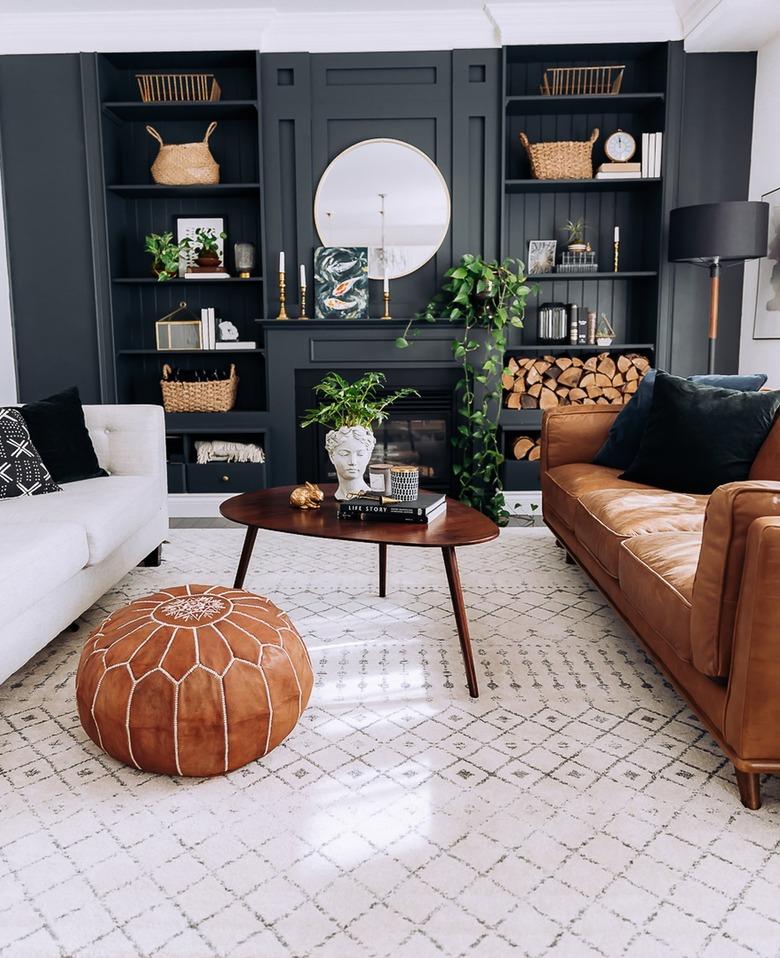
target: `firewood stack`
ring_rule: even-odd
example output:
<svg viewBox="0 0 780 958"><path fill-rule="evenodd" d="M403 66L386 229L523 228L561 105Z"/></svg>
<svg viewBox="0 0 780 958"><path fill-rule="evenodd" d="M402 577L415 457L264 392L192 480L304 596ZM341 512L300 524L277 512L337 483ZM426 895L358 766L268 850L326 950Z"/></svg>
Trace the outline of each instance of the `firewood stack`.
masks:
<svg viewBox="0 0 780 958"><path fill-rule="evenodd" d="M539 460L541 453L541 447L540 436L532 437L521 435L514 439L512 446L512 451L515 459L520 460L535 461Z"/></svg>
<svg viewBox="0 0 780 958"><path fill-rule="evenodd" d="M635 353L614 355L604 352L586 359L568 355L510 358L502 378L505 406L511 409L545 409L560 405L577 404L626 404L635 391L651 364L646 357Z"/></svg>

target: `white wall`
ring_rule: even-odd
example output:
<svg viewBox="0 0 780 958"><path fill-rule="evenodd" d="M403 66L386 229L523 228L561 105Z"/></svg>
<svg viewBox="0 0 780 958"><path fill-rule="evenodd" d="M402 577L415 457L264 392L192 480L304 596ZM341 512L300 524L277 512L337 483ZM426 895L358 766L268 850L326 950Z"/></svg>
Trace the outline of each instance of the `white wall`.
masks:
<svg viewBox="0 0 780 958"><path fill-rule="evenodd" d="M11 315L10 289L8 279L6 239L2 187L2 174L0 170L0 405L10 404L17 401L17 393L12 322Z"/></svg>
<svg viewBox="0 0 780 958"><path fill-rule="evenodd" d="M778 104L778 92L780 88L780 33L758 51L758 57L750 181L750 199L759 201L763 194L780 187L780 108ZM740 356L740 372L766 372L770 376L769 385L780 389L780 340L756 340L752 339L757 288L758 260L745 265Z"/></svg>

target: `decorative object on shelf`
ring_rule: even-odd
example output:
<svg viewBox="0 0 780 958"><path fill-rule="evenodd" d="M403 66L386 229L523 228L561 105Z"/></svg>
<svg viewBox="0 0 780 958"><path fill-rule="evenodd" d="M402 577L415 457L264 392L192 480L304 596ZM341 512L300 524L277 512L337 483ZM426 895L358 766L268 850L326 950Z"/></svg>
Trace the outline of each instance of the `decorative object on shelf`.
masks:
<svg viewBox="0 0 780 958"><path fill-rule="evenodd" d="M391 319L390 308L389 276L385 275L383 279L383 319Z"/></svg>
<svg viewBox="0 0 780 958"><path fill-rule="evenodd" d="M564 251L561 256L561 261L556 268L556 272L564 274L569 273L579 273L598 272L598 265L595 251L585 249L585 251L577 252Z"/></svg>
<svg viewBox="0 0 780 958"><path fill-rule="evenodd" d="M391 465L388 463L380 463L372 462L369 466L369 485L371 491L383 493L390 496L392 491L391 480Z"/></svg>
<svg viewBox="0 0 780 958"><path fill-rule="evenodd" d="M613 272L617 273L619 270L619 260L620 238L620 230L618 225L614 226L613 243Z"/></svg>
<svg viewBox="0 0 780 958"><path fill-rule="evenodd" d="M219 166L211 153L208 141L217 126L217 122L211 122L208 127L202 141L193 143L173 144L164 144L162 137L154 127L147 125L146 130L160 145L159 152L151 167L151 174L155 183L162 185L212 185L220 182Z"/></svg>
<svg viewBox="0 0 780 958"><path fill-rule="evenodd" d="M170 350L200 350L205 348L202 332L201 320L188 308L186 301L181 301L176 308L159 319L155 322L156 348L161 351Z"/></svg>
<svg viewBox="0 0 780 958"><path fill-rule="evenodd" d="M146 236L144 250L153 257L152 264L152 271L161 282L175 277L178 271L180 258L190 247L190 238L184 237L178 242L174 242L172 232L167 231L162 234L151 233Z"/></svg>
<svg viewBox="0 0 780 958"><path fill-rule="evenodd" d="M641 178L641 162L629 162L623 163L615 162L613 163L602 163L596 169L594 178L597 180L632 180Z"/></svg>
<svg viewBox="0 0 780 958"><path fill-rule="evenodd" d="M543 344L563 344L567 342L569 329L567 309L565 304L556 302L541 303L537 310L538 330L538 341Z"/></svg>
<svg viewBox="0 0 780 958"><path fill-rule="evenodd" d="M195 232L194 251L196 265L190 267L185 274L185 278L195 278L223 276L227 278L228 274L222 264L222 254L219 243L227 238L224 231L217 235L212 229L197 228Z"/></svg>
<svg viewBox="0 0 780 958"><path fill-rule="evenodd" d="M165 412L226 412L232 410L235 404L238 384L238 378L235 365L231 364L226 378L209 378L193 381L187 381L175 377L193 373L191 370L175 370L168 364L164 364L162 374L161 387ZM215 370L211 375L218 376L225 374Z"/></svg>
<svg viewBox="0 0 780 958"><path fill-rule="evenodd" d="M226 231L224 217L176 217L176 233L177 239L182 248L178 266L179 270L179 276L186 278L189 272L189 278L210 278L224 275L220 273L194 273L193 271L197 265L196 258L198 247L198 233L207 233L216 237L216 251L220 262L225 262L225 250L224 243Z"/></svg>
<svg viewBox="0 0 780 958"><path fill-rule="evenodd" d="M625 404L630 400L650 366L648 357L635 353L613 354L604 352L585 358L579 355L510 356L502 381L504 391L503 402L508 409L542 410L561 405Z"/></svg>
<svg viewBox="0 0 780 958"><path fill-rule="evenodd" d="M720 273L722 265L737 265L747 260L767 256L768 242L769 204L765 202L747 201L731 201L682 207L671 210L669 226L669 260L675 262L686 262L710 268L710 297L707 371L711 374L715 372L715 359L718 325L718 308Z"/></svg>
<svg viewBox="0 0 780 958"><path fill-rule="evenodd" d="M595 343L599 346L610 346L614 340L615 332L606 314L607 313L601 312L598 321L595 325Z"/></svg>
<svg viewBox="0 0 780 958"><path fill-rule="evenodd" d="M641 178L656 178L661 176L662 162L663 132L642 133Z"/></svg>
<svg viewBox="0 0 780 958"><path fill-rule="evenodd" d="M587 310L585 345L597 345L597 331L598 327L597 320L597 315L595 310ZM599 345L611 345L612 340L610 337L608 342L598 342ZM606 321L606 315L603 313L605 319ZM611 335L615 335L613 330Z"/></svg>
<svg viewBox="0 0 780 958"><path fill-rule="evenodd" d="M279 257L278 276L279 298L279 312L276 318L280 320L287 320L288 316L286 309L286 285L285 262L285 253L280 250Z"/></svg>
<svg viewBox="0 0 780 958"><path fill-rule="evenodd" d="M401 502L407 502L417 500L419 492L419 467L411 465L392 465L391 470L391 496Z"/></svg>
<svg viewBox="0 0 780 958"><path fill-rule="evenodd" d="M564 224L562 228L567 234L567 250L571 253L583 253L589 250L589 245L585 240L585 235L588 225L583 217L575 219L570 219Z"/></svg>
<svg viewBox="0 0 780 958"><path fill-rule="evenodd" d="M569 335L569 344L574 345L578 345L580 332L579 328L580 324L580 307L574 303L569 303L567 308Z"/></svg>
<svg viewBox="0 0 780 958"><path fill-rule="evenodd" d="M314 220L323 246L338 247L368 246L368 277L375 280L393 279L415 272L435 255L446 237L451 217L450 193L443 175L431 158L416 147L403 141L387 138L375 138L356 143L337 155L324 172L318 184L314 202Z"/></svg>
<svg viewBox="0 0 780 958"><path fill-rule="evenodd" d="M388 416L388 409L397 400L406 396L420 396L416 389L404 388L390 394L381 394L386 378L381 372L367 372L352 384L337 373L331 372L314 388L315 394L322 398L320 405L307 411L301 425L303 429L315 423L328 428L325 438L325 446L329 457L336 470L339 482L335 498L341 500L349 495L366 489L364 474L376 441L371 428L374 423L382 423Z"/></svg>
<svg viewBox="0 0 780 958"><path fill-rule="evenodd" d="M761 199L769 206L769 220L767 256L761 260L759 265L754 318L753 338L757 340L766 339L780 339L780 188L764 194Z"/></svg>
<svg viewBox="0 0 780 958"><path fill-rule="evenodd" d="M557 240L530 240L528 246L528 276L553 273L555 267L557 244Z"/></svg>
<svg viewBox="0 0 780 958"><path fill-rule="evenodd" d="M256 266L256 248L252 243L244 242L234 243L234 251L235 267L238 274L239 278L246 279L250 278L252 273Z"/></svg>
<svg viewBox="0 0 780 958"><path fill-rule="evenodd" d="M554 141L531 144L524 132L519 133L519 138L528 155L533 178L543 180L572 179L593 179L592 156L592 148L599 135L599 129L595 127L587 141Z"/></svg>
<svg viewBox="0 0 780 958"><path fill-rule="evenodd" d="M306 296L307 290L306 273L304 264L300 264L299 271L300 303L300 311L299 318L303 319L307 318L306 312L307 308Z"/></svg>
<svg viewBox="0 0 780 958"><path fill-rule="evenodd" d="M292 507L303 510L308 510L319 509L324 498L324 492L317 484L306 481L303 485L295 487L291 492L289 502Z"/></svg>
<svg viewBox="0 0 780 958"><path fill-rule="evenodd" d="M239 338L239 332L236 326L231 321L220 321L217 326L218 332L217 342L226 343L230 343L237 342Z"/></svg>
<svg viewBox="0 0 780 958"><path fill-rule="evenodd" d="M314 256L315 303L315 315L317 319L368 319L368 251L366 247L317 247Z"/></svg>
<svg viewBox="0 0 780 958"><path fill-rule="evenodd" d="M142 102L147 103L182 102L218 102L221 96L221 88L213 74L203 73L164 73L160 74L135 74Z"/></svg>
<svg viewBox="0 0 780 958"><path fill-rule="evenodd" d="M499 446L497 418L501 395L500 379L507 342L507 327L521 327L526 301L532 290L526 283L525 267L519 260L507 259L500 263L468 254L458 264L447 271L445 284L419 317L429 322L444 318L464 326L453 342L453 354L461 368L461 375L456 387L462 428L456 429L453 441L459 457L453 469L458 481L460 499L501 525L509 521L502 489L500 469L504 457ZM414 320L410 320L403 334L395 342L400 349L410 346L410 334ZM477 330L485 330L484 338L474 338Z"/></svg>
<svg viewBox="0 0 780 958"><path fill-rule="evenodd" d="M636 140L631 134L619 129L606 137L604 144L604 150L605 154L613 163L622 164L626 163L631 160L636 151Z"/></svg>
<svg viewBox="0 0 780 958"><path fill-rule="evenodd" d="M620 91L626 65L593 65L591 66L557 67L546 67L539 90L542 95L555 96L588 95L617 95Z"/></svg>
<svg viewBox="0 0 780 958"><path fill-rule="evenodd" d="M204 440L195 442L197 464L205 464L213 462L265 463L265 455L263 449L256 444L223 440Z"/></svg>

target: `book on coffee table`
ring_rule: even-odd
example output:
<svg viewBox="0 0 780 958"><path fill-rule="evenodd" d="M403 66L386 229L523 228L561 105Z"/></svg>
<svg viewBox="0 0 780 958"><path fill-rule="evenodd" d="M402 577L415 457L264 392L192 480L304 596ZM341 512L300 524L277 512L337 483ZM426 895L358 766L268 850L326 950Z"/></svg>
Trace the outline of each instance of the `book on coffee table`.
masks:
<svg viewBox="0 0 780 958"><path fill-rule="evenodd" d="M340 503L338 513L339 519L391 522L401 522L426 523L432 521L446 511L446 495L439 493L429 493L421 492L416 500L381 504L377 499L359 497Z"/></svg>

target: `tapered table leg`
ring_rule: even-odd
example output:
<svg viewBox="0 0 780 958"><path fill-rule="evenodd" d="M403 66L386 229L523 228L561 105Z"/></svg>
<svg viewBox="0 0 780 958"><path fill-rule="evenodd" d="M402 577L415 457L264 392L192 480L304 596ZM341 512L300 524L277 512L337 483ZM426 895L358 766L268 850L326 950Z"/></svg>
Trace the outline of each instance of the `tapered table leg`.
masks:
<svg viewBox="0 0 780 958"><path fill-rule="evenodd" d="M386 585L387 563L387 543L379 543L379 597L386 597Z"/></svg>
<svg viewBox="0 0 780 958"><path fill-rule="evenodd" d="M442 551L462 653L470 695L475 698L479 695L478 685L473 658L468 623L462 590L455 548L451 546L444 546Z"/></svg>
<svg viewBox="0 0 780 958"><path fill-rule="evenodd" d="M242 588L243 586L249 563L253 550L258 530L256 526L247 526L245 539L234 582L234 588Z"/></svg>

